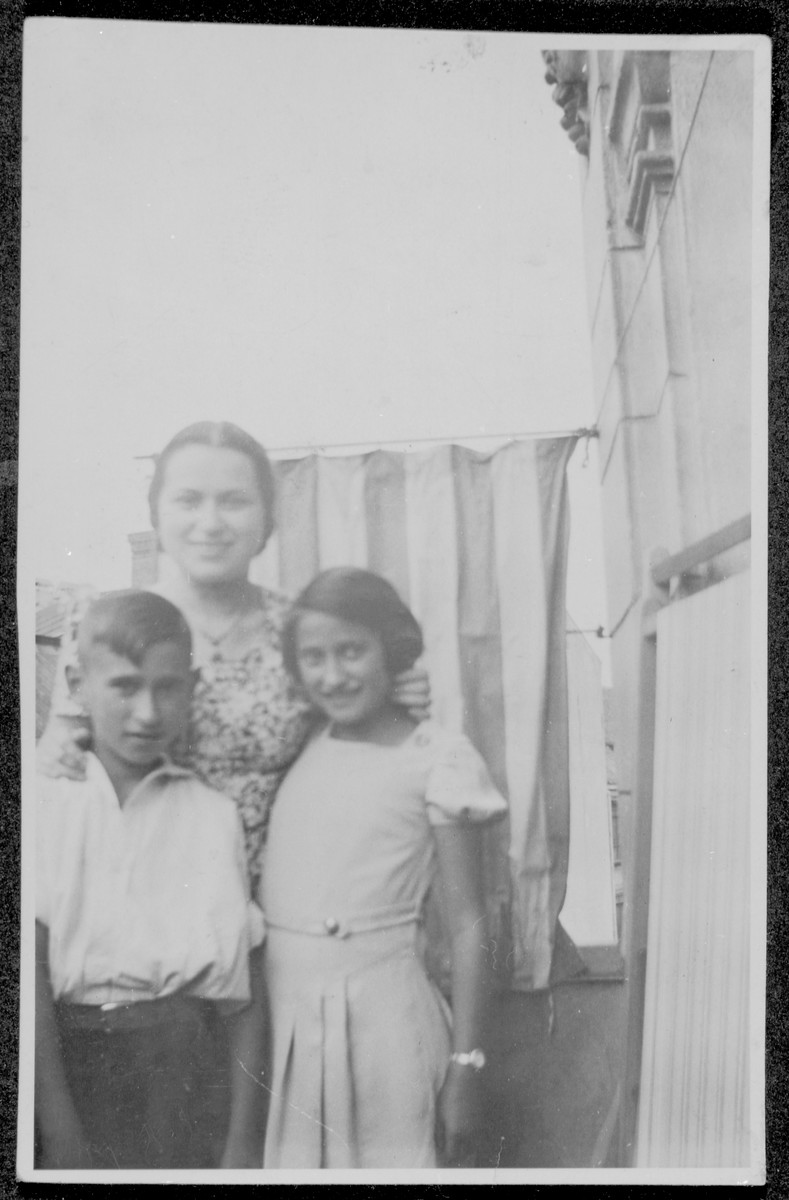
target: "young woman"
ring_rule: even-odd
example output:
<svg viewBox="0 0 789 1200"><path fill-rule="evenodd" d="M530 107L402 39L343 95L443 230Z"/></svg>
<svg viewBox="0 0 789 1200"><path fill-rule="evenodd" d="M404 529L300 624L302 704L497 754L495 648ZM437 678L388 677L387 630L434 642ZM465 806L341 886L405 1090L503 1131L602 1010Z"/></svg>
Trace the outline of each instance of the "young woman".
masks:
<svg viewBox="0 0 789 1200"><path fill-rule="evenodd" d="M320 574L299 597L283 633L284 662L324 721L285 778L272 813L263 875L262 904L267 922L266 973L273 1033L272 1094L263 1165L282 1168L338 1167L409 1168L430 1166L463 1162L479 1123L479 1070L484 1064L482 1037L485 988L484 912L480 883L479 824L506 811L481 758L464 736L450 735L430 723L418 725L391 697L393 679L416 660L423 646L419 625L392 587L377 575L353 568L338 568ZM448 899L452 956L452 1017L422 963L420 921L424 900L438 870Z"/></svg>

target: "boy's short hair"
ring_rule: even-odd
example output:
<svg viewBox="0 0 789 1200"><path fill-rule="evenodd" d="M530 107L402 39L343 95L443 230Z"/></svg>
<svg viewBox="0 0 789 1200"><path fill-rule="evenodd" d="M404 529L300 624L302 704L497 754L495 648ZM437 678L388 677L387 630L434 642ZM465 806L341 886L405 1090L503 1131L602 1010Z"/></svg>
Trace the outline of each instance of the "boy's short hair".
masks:
<svg viewBox="0 0 789 1200"><path fill-rule="evenodd" d="M283 659L287 669L296 680L300 679L296 643L299 618L304 612L318 612L364 626L380 638L383 646L387 669L392 677L412 666L423 650L423 640L421 628L410 610L389 582L377 574L356 567L337 567L321 572L299 595L284 626L282 638Z"/></svg>
<svg viewBox="0 0 789 1200"><path fill-rule="evenodd" d="M80 622L77 638L77 653L80 664L84 667L88 653L95 644L104 644L116 654L139 666L146 652L154 645L166 642L177 643L191 658L192 640L189 626L179 609L163 597L155 593L137 589L125 589L106 593L94 600Z"/></svg>

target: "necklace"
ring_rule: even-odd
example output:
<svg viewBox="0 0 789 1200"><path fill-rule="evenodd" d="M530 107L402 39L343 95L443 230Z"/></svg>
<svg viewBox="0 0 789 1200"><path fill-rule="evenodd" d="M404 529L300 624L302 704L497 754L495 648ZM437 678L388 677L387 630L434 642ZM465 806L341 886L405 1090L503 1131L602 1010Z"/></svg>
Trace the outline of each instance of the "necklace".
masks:
<svg viewBox="0 0 789 1200"><path fill-rule="evenodd" d="M199 626L195 626L196 631L212 646L211 661L220 661L222 658L221 645L230 635L236 628L247 614L249 610L243 609L232 619L230 623L220 635L213 635L209 633L203 628Z"/></svg>

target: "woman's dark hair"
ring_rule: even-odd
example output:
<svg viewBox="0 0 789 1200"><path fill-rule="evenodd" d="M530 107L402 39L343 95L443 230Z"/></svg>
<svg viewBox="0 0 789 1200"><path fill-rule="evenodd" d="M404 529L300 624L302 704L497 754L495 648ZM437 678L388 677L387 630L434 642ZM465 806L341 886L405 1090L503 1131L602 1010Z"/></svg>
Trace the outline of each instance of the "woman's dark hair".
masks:
<svg viewBox="0 0 789 1200"><path fill-rule="evenodd" d="M116 654L139 666L148 650L153 646L165 642L172 642L183 648L187 655L191 655L192 643L190 628L180 610L172 603L156 593L135 589L125 589L103 594L91 603L80 622L77 637L77 648L79 661L84 665L92 647L98 643L105 645Z"/></svg>
<svg viewBox="0 0 789 1200"><path fill-rule="evenodd" d="M232 449L240 452L247 456L252 463L264 511L264 531L259 551L264 548L275 526L276 486L272 466L264 448L247 432L230 422L203 421L191 425L179 431L156 457L154 474L150 484L148 498L152 528L158 529L158 506L169 460L177 450L193 445Z"/></svg>
<svg viewBox="0 0 789 1200"><path fill-rule="evenodd" d="M295 680L300 680L296 648L296 639L300 616L306 612L318 612L361 625L379 636L383 645L387 669L392 677L412 666L423 650L423 639L420 625L392 585L379 575L355 567L336 567L320 573L298 596L283 629L282 640L283 658L286 667Z"/></svg>

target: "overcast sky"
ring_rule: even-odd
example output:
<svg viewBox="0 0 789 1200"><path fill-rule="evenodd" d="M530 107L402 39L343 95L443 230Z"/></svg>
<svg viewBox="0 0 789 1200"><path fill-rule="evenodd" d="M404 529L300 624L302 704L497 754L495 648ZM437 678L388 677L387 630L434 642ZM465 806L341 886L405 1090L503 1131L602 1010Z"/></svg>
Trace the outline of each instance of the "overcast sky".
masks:
<svg viewBox="0 0 789 1200"><path fill-rule="evenodd" d="M157 451L181 425L203 418L234 419L272 448L400 441L570 429L593 422L580 215L581 160L563 132L539 54L545 39L523 34L49 20L25 22L23 119L21 499L22 560L37 578L124 587L131 577L127 533L148 527L137 457ZM581 472L580 455L571 468L575 512L569 606L580 625L604 623L595 466Z"/></svg>

